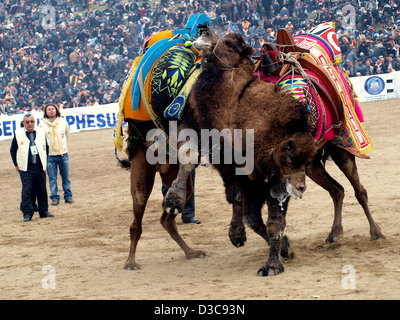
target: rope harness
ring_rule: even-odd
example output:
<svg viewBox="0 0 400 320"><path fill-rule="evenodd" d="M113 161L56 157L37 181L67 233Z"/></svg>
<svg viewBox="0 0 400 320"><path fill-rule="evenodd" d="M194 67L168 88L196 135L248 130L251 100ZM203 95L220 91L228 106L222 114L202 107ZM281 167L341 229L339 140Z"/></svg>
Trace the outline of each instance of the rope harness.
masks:
<svg viewBox="0 0 400 320"><path fill-rule="evenodd" d="M231 80L229 81L233 83L233 73L237 68L231 66L225 62L216 54L215 50L217 49L219 42L221 38L219 36L216 44L213 50L212 49L212 54L218 59L225 68L221 68L221 70L226 71L232 71Z"/></svg>

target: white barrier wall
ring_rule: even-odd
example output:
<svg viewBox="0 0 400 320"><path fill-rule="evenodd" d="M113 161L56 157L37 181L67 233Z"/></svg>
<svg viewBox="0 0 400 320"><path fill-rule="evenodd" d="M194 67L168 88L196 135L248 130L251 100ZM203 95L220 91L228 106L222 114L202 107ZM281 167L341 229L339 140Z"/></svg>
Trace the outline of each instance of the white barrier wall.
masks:
<svg viewBox="0 0 400 320"><path fill-rule="evenodd" d="M70 132L73 133L85 130L95 130L107 128L114 128L117 122L119 109L118 103L114 103L100 106L82 107L62 110L62 116L65 117L70 127ZM400 98L400 71L387 74L358 77L354 77L350 78L356 93L360 102L383 100L391 98ZM0 116L0 141L5 140L12 139L16 129L20 124L23 118L23 114L8 116ZM38 125L43 116L43 113L34 114Z"/></svg>
<svg viewBox="0 0 400 320"><path fill-rule="evenodd" d="M400 98L400 72L394 72L392 73L360 77L354 77L350 78L356 93L360 102L383 100L393 98Z"/></svg>
<svg viewBox="0 0 400 320"><path fill-rule="evenodd" d="M65 117L69 125L71 133L79 132L85 130L95 130L107 128L114 128L118 120L119 107L117 103L98 106L82 107L61 110L62 117ZM0 116L0 141L5 140L12 139L14 135L14 131L19 127L24 115L19 113L18 115L6 116ZM43 112L33 113L38 125L43 117Z"/></svg>

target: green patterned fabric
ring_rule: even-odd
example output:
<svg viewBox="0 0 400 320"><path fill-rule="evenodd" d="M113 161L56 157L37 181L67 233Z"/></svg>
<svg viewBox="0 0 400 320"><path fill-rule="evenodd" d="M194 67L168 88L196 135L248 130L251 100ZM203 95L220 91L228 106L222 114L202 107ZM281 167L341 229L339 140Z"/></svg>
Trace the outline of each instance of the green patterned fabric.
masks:
<svg viewBox="0 0 400 320"><path fill-rule="evenodd" d="M182 88L190 71L194 64L197 57L191 49L181 45L175 45L164 53L163 55L154 67L151 82L151 103L156 114L162 113L165 107L169 105L178 94ZM161 109L157 110L159 106Z"/></svg>

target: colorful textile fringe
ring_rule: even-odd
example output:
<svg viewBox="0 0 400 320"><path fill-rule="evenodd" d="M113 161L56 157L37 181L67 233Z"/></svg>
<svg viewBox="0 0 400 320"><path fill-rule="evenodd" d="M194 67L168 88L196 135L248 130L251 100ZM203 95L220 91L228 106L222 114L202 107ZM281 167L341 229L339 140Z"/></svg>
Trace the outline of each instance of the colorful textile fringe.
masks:
<svg viewBox="0 0 400 320"><path fill-rule="evenodd" d="M124 113L125 103L128 93L130 97L130 94L133 78L138 66L142 56L140 56L135 59L130 71L125 79L123 86L122 92L119 101L119 111L117 124L114 130L113 139L114 144L117 150L122 151L123 147L122 127L124 120Z"/></svg>

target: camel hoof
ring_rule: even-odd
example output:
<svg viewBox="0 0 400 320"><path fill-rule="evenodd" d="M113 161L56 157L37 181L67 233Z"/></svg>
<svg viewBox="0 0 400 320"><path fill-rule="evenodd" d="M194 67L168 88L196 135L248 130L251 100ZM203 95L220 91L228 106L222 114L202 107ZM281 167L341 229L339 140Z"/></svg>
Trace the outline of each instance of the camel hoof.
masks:
<svg viewBox="0 0 400 320"><path fill-rule="evenodd" d="M246 232L244 226L244 225L239 226L235 225L231 225L230 229L229 230L229 238L231 242L234 246L238 248L244 246L246 241L247 241Z"/></svg>
<svg viewBox="0 0 400 320"><path fill-rule="evenodd" d="M245 243L247 239L246 238L241 241L239 241L235 244L234 242L233 245L238 248L244 246Z"/></svg>
<svg viewBox="0 0 400 320"><path fill-rule="evenodd" d="M193 252L192 252L186 255L187 259L198 258L202 258L206 256L206 253L202 251L195 251Z"/></svg>
<svg viewBox="0 0 400 320"><path fill-rule="evenodd" d="M123 269L126 270L138 270L140 269L139 265L130 263L128 263L124 265Z"/></svg>
<svg viewBox="0 0 400 320"><path fill-rule="evenodd" d="M335 233L332 233L326 238L325 243L328 244L332 243L334 242L341 238L343 235L343 233L339 234Z"/></svg>
<svg viewBox="0 0 400 320"><path fill-rule="evenodd" d="M283 272L284 270L284 268L281 262L280 261L276 261L276 262L267 263L259 269L258 274L258 276L275 276Z"/></svg>
<svg viewBox="0 0 400 320"><path fill-rule="evenodd" d="M382 234L374 234L376 235L371 235L371 241L375 241L381 239L386 239L386 236Z"/></svg>
<svg viewBox="0 0 400 320"><path fill-rule="evenodd" d="M183 210L185 203L183 200L183 206L181 201L173 197L169 194L167 194L162 204L163 209L169 214L173 214L176 215L183 211Z"/></svg>
<svg viewBox="0 0 400 320"><path fill-rule="evenodd" d="M330 233L328 237L326 238L325 243L328 244L335 242L337 240L342 237L344 233L343 228L341 225L333 225Z"/></svg>

